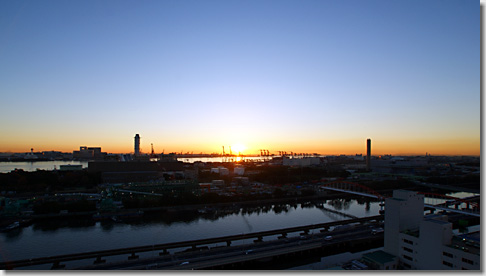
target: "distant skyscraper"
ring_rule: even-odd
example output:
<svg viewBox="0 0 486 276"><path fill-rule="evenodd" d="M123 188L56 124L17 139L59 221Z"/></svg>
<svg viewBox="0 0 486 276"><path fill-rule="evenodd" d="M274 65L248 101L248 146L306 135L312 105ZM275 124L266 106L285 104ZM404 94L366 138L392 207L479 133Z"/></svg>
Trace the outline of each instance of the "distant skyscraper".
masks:
<svg viewBox="0 0 486 276"><path fill-rule="evenodd" d="M139 134L136 134L134 138L135 143L134 146L134 153L137 157L140 153L140 138Z"/></svg>
<svg viewBox="0 0 486 276"><path fill-rule="evenodd" d="M371 139L367 139L367 149L366 166L366 170L369 171L371 170Z"/></svg>

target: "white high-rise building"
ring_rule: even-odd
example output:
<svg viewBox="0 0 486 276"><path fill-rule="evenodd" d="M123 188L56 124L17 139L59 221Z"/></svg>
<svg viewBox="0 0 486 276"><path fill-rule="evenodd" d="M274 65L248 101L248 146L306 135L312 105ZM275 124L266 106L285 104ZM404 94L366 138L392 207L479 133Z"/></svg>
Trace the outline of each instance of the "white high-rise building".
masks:
<svg viewBox="0 0 486 276"><path fill-rule="evenodd" d="M398 190L393 192L393 197L386 199L385 212L385 230L384 251L389 254L398 257L399 267L404 269L425 270L480 270L480 249L479 232L455 236L453 234L452 227L452 223L447 221L447 216L443 215L431 215L424 217L424 197L416 192Z"/></svg>
<svg viewBox="0 0 486 276"><path fill-rule="evenodd" d="M394 190L393 197L385 199L385 220L384 251L393 255L398 256L399 250L399 242L397 238L400 232L411 229L419 229L421 221L422 221L424 212L424 196L411 191L399 190Z"/></svg>

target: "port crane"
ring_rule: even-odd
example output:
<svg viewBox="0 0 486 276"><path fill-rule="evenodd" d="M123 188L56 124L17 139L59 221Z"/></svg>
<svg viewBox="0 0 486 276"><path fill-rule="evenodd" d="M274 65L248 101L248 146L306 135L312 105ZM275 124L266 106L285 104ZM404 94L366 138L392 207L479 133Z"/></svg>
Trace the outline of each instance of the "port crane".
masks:
<svg viewBox="0 0 486 276"><path fill-rule="evenodd" d="M152 158L156 158L157 157L154 151L153 143L151 143L151 152L150 157Z"/></svg>

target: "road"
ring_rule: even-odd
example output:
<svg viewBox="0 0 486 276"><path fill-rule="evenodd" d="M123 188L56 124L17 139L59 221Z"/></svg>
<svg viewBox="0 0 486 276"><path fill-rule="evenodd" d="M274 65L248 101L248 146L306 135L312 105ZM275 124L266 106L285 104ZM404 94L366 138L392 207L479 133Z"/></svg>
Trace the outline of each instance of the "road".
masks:
<svg viewBox="0 0 486 276"><path fill-rule="evenodd" d="M182 252L151 258L114 263L110 263L77 268L85 270L93 269L100 270L195 270L236 263L255 260L267 259L276 256L315 249L342 242L372 237L371 230L381 225L360 225L354 227L336 231L311 233L298 237L292 237L266 241L250 244L234 246L226 246L211 248L207 248L196 251ZM325 236L332 236L332 240L325 240Z"/></svg>

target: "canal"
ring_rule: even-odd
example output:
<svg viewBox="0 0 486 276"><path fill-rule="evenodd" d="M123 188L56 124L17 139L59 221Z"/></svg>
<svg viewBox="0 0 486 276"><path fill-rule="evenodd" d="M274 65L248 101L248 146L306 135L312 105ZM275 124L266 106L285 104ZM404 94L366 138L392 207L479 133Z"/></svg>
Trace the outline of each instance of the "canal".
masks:
<svg viewBox="0 0 486 276"><path fill-rule="evenodd" d="M313 201L290 204L273 204L251 207L234 205L225 208L176 212L169 212L147 214L142 218L130 221L116 222L110 220L97 222L88 217L82 218L47 220L36 222L27 227L0 234L1 262L14 260L102 250L200 239L286 228L348 219L350 218L325 210L324 208L335 210L358 217L363 217L377 215L380 208L379 203L353 199L335 199L324 201ZM235 245L252 241L235 241ZM267 237L271 239L278 237Z"/></svg>

